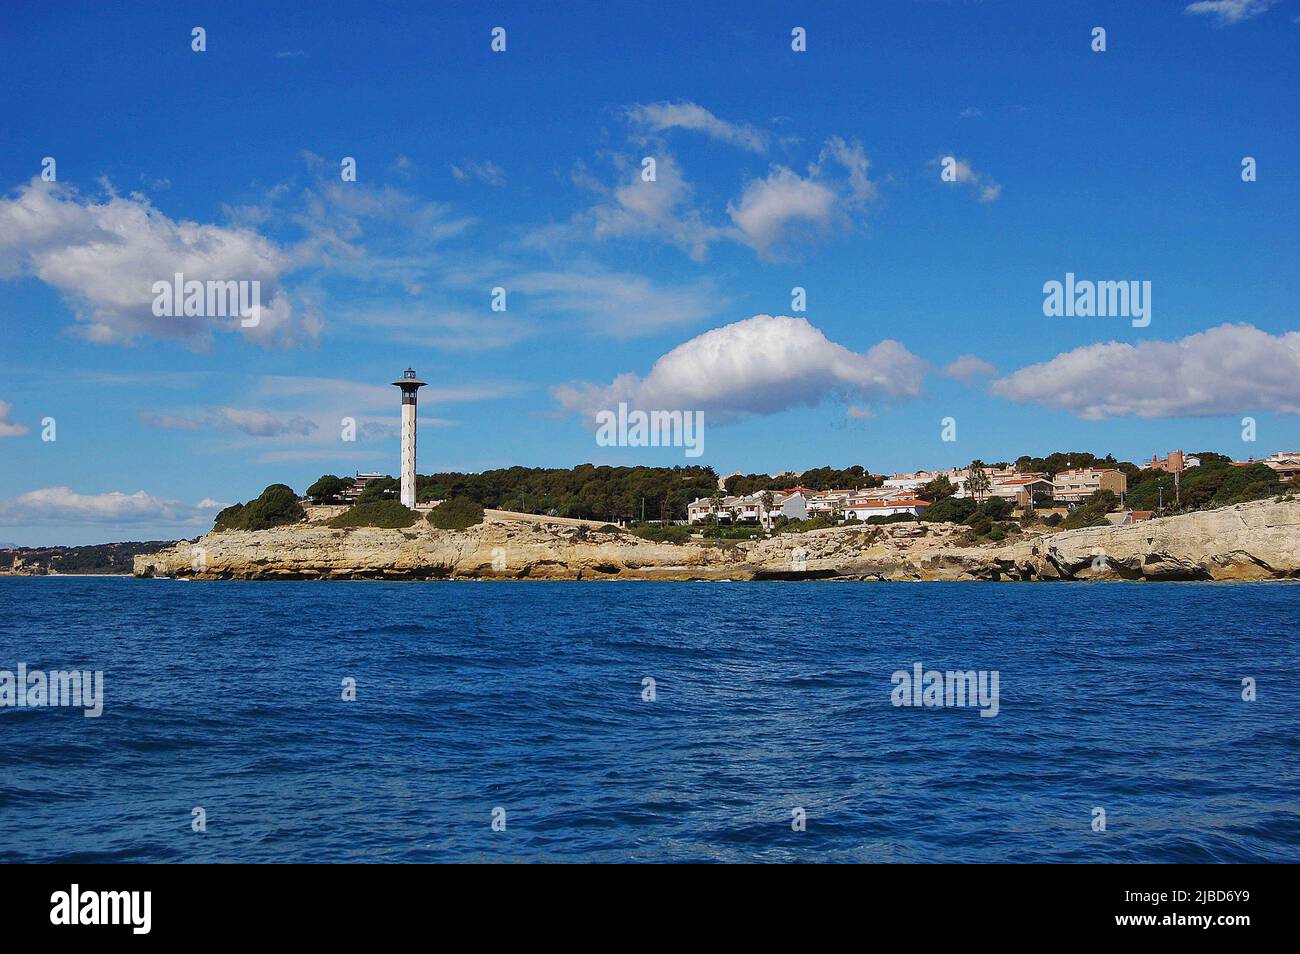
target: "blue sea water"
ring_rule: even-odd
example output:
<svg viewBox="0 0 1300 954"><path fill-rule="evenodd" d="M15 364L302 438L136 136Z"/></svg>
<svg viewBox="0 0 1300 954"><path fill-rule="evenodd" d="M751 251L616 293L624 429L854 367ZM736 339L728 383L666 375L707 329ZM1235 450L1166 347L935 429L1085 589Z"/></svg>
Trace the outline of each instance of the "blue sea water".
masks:
<svg viewBox="0 0 1300 954"><path fill-rule="evenodd" d="M95 720L74 709L0 709L0 861L677 861L1126 862L1300 861L1299 584L394 583L192 582L114 578L0 578L0 668L103 670L105 713ZM895 708L890 674L919 662L928 668L999 671L1000 712L990 719L974 708ZM207 832L191 831L193 808L206 810ZM1258 699L1242 701L1242 678L1256 679ZM357 701L341 700L343 678L356 679ZM792 830L793 808L806 811L806 831ZM505 831L491 830L494 808L505 808ZM656 700L642 701L644 677L655 679ZM1092 830L1096 807L1106 810L1106 831Z"/></svg>

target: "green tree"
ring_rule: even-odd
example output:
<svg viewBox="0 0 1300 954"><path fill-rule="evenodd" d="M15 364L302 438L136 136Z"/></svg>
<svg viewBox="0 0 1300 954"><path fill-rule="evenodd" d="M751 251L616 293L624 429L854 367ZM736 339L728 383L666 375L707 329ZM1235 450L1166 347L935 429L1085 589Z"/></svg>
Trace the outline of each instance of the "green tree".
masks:
<svg viewBox="0 0 1300 954"><path fill-rule="evenodd" d="M354 482L352 478L341 478L335 475L327 474L320 477L306 490L307 496L317 503L329 502L338 500L343 491L352 486Z"/></svg>
<svg viewBox="0 0 1300 954"><path fill-rule="evenodd" d="M917 497L922 500L937 502L953 496L957 489L946 476L941 475L922 486L917 492Z"/></svg>
<svg viewBox="0 0 1300 954"><path fill-rule="evenodd" d="M395 499L400 493L401 484L399 480L390 476L367 481L356 502L363 503L387 499Z"/></svg>
<svg viewBox="0 0 1300 954"><path fill-rule="evenodd" d="M267 487L259 497L246 504L236 504L219 512L214 523L214 531L227 530L243 530L254 531L301 522L307 516L293 489L283 484L274 484Z"/></svg>

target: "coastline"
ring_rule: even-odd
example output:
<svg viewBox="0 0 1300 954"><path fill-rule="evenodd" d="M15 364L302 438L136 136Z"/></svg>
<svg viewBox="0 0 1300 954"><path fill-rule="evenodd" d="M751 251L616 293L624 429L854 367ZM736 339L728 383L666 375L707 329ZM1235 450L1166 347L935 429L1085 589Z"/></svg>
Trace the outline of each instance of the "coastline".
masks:
<svg viewBox="0 0 1300 954"><path fill-rule="evenodd" d="M1148 521L1139 525L1028 533L1002 545L961 545L962 526L950 524L894 524L831 528L738 542L655 543L623 533L554 524L490 521L463 531L441 531L424 524L401 530L335 529L312 523L259 531L225 531L135 558L134 576L203 579L572 580L618 579L688 581L816 580L878 582L979 581L1002 582L1095 581L1244 581L1300 579L1300 500L1260 501Z"/></svg>

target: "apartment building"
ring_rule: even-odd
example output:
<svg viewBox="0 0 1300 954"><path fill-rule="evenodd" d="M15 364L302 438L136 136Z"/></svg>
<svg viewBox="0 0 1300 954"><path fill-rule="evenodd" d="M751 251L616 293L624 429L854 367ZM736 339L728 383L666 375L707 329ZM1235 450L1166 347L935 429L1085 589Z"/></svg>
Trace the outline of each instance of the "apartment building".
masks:
<svg viewBox="0 0 1300 954"><path fill-rule="evenodd" d="M1053 481L1053 495L1056 500L1069 503L1082 501L1099 490L1108 490L1121 497L1127 490L1127 479L1124 473L1114 468L1084 468L1058 472Z"/></svg>

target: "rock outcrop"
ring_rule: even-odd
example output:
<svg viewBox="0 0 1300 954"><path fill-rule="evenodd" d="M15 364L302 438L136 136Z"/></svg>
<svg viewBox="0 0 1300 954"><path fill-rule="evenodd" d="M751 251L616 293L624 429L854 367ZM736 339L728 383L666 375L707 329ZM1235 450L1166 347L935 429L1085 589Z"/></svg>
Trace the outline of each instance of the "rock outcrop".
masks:
<svg viewBox="0 0 1300 954"><path fill-rule="evenodd" d="M438 531L423 521L406 530L333 529L314 523L257 532L232 531L209 534L198 541L135 558L134 575L226 579L636 579L1051 580L1246 580L1300 578L1300 500L1261 501L1122 527L1104 527L1053 533L1031 532L1004 546L963 546L964 528L945 524L895 524L827 529L740 543L655 544L625 533L562 525L489 522L462 532Z"/></svg>

